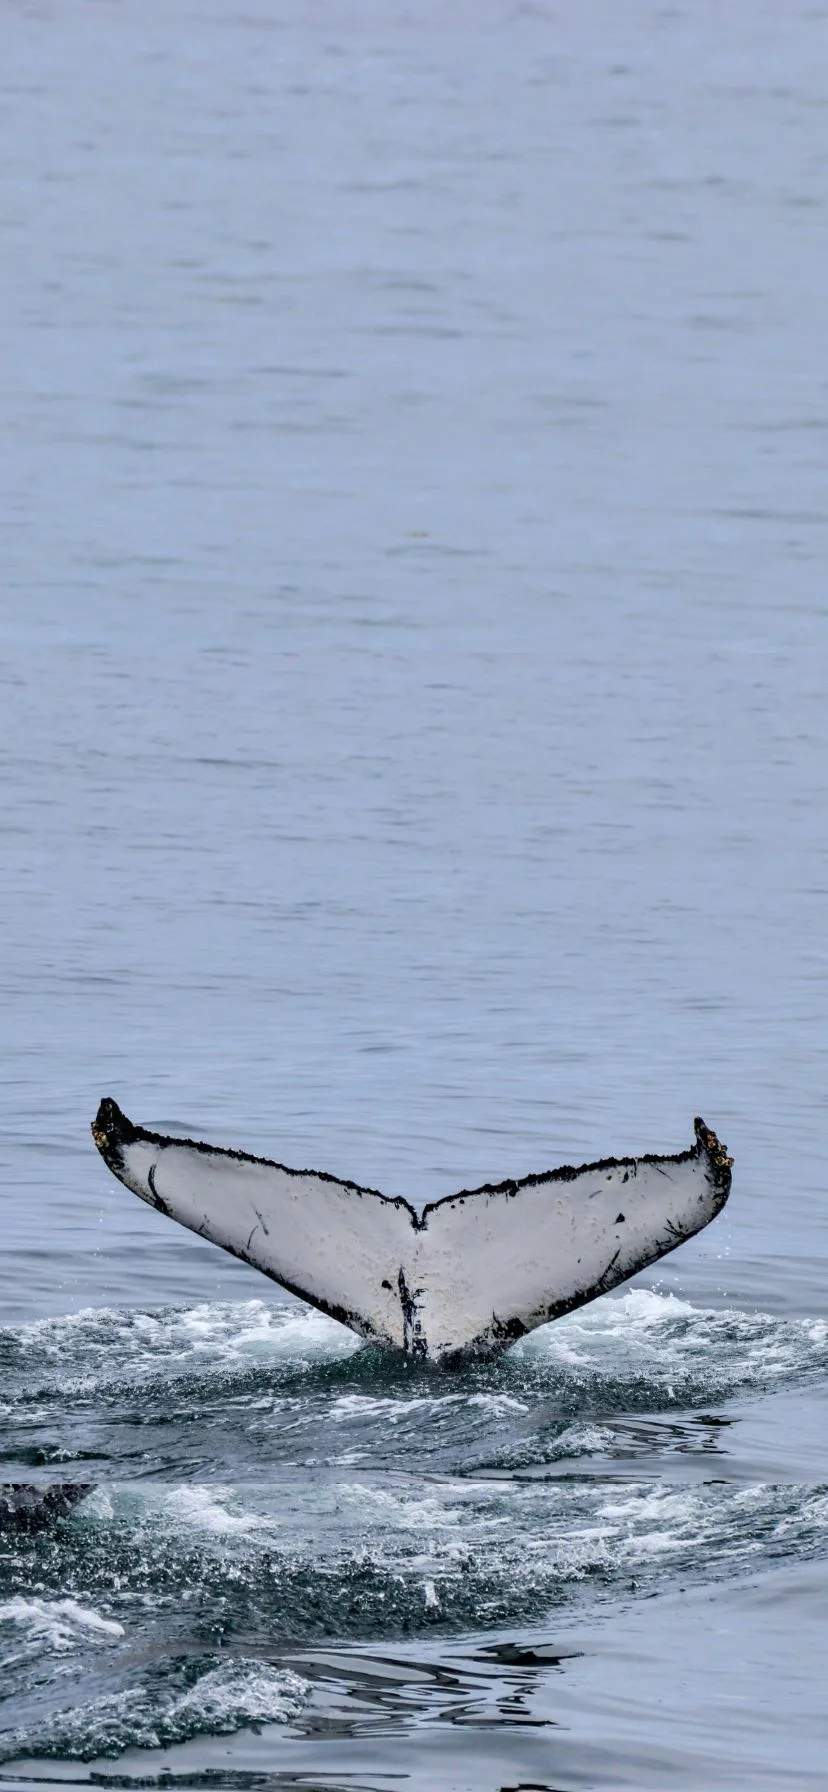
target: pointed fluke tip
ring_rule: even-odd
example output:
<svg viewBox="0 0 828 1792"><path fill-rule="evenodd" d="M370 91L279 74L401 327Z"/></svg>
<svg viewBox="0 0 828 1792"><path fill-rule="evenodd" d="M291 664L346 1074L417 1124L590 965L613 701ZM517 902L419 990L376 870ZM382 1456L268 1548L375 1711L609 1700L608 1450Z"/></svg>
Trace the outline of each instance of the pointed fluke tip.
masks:
<svg viewBox="0 0 828 1792"><path fill-rule="evenodd" d="M702 1118L697 1116L694 1121L697 1149L707 1156L713 1175L714 1183L723 1205L730 1191L733 1159L728 1153L726 1145L720 1141L714 1131L708 1127Z"/></svg>
<svg viewBox="0 0 828 1792"><path fill-rule="evenodd" d="M117 1153L119 1147L134 1140L138 1131L112 1098L107 1097L101 1100L96 1116L91 1125L92 1136L99 1151L108 1163Z"/></svg>

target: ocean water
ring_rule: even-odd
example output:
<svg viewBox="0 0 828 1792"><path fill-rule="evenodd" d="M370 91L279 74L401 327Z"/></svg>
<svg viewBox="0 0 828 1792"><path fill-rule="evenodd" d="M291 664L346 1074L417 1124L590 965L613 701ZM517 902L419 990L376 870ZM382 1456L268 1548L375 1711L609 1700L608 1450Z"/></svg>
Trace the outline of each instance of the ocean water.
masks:
<svg viewBox="0 0 828 1792"><path fill-rule="evenodd" d="M2 500L0 906L0 1481L82 1486L78 1503L41 1529L0 1528L0 1786L224 1787L253 1792L823 1791L828 1783L828 1377L826 677L825 12L820 6L436 3L11 0L0 20ZM700 1112L735 1156L732 1199L712 1228L633 1284L527 1339L497 1362L441 1373L386 1358L130 1197L93 1152L88 1125L104 1093L141 1123L320 1167L421 1203L461 1186L610 1154L682 1150Z"/></svg>

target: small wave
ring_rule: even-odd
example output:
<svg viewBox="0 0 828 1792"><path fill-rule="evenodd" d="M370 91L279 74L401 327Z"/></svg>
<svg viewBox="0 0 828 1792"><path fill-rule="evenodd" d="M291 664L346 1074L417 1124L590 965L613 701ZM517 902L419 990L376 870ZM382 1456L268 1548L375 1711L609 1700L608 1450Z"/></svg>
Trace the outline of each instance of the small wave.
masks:
<svg viewBox="0 0 828 1792"><path fill-rule="evenodd" d="M159 1517L163 1516L163 1521L176 1530L205 1532L220 1537L238 1537L251 1538L255 1532L268 1529L268 1520L261 1515L248 1511L231 1511L226 1489L191 1484L160 1497L158 1508Z"/></svg>
<svg viewBox="0 0 828 1792"><path fill-rule="evenodd" d="M93 1312L17 1328L5 1376L7 1460L13 1473L103 1459L110 1474L232 1478L241 1460L253 1475L283 1463L310 1468L351 1464L396 1469L415 1461L445 1474L527 1468L608 1448L614 1456L647 1452L721 1450L710 1429L670 1439L667 1429L636 1440L634 1416L661 1414L670 1422L685 1409L708 1411L734 1397L804 1385L828 1373L828 1327L824 1322L693 1306L671 1294L634 1289L605 1299L529 1336L498 1361L442 1371L362 1347L352 1333L308 1308L257 1301L209 1304L154 1314ZM605 1432L603 1442L586 1440L589 1426Z"/></svg>
<svg viewBox="0 0 828 1792"><path fill-rule="evenodd" d="M59 1550L43 1537L23 1539L2 1572L19 1583L0 1608L0 1636L10 1649L3 1687L10 1728L0 1728L0 1759L44 1755L80 1760L231 1732L250 1724L286 1722L300 1711L308 1690L304 1680L258 1658L257 1640L267 1635L269 1649L313 1639L395 1637L538 1622L576 1602L582 1613L600 1602L702 1582L712 1586L739 1574L828 1555L828 1488L805 1485L659 1484L561 1478L540 1480L386 1478L383 1484L323 1475L265 1487L114 1488L89 1502L63 1533ZM250 1658L182 1654L195 1638L219 1632L250 1648ZM33 1598L24 1587L36 1579L41 1590ZM50 1653L59 1658L56 1670L43 1666Z"/></svg>
<svg viewBox="0 0 828 1792"><path fill-rule="evenodd" d="M257 1360L289 1362L296 1368L317 1360L347 1356L359 1349L359 1341L348 1329L305 1305L254 1301L206 1303L183 1309L159 1309L146 1312L92 1309L0 1330L0 1360L12 1371L37 1371L37 1392L82 1390L86 1393L115 1384L139 1384L159 1374L179 1373L197 1366L205 1374L214 1369L254 1366Z"/></svg>
<svg viewBox="0 0 828 1792"><path fill-rule="evenodd" d="M466 1396L455 1393L440 1395L420 1395L405 1399L397 1395L373 1396L356 1393L348 1393L333 1400L329 1410L329 1417L334 1423L374 1420L393 1425L414 1417L418 1423L463 1403Z"/></svg>
<svg viewBox="0 0 828 1792"><path fill-rule="evenodd" d="M46 1652L64 1652L91 1641L124 1636L124 1626L70 1597L54 1600L18 1595L0 1602L0 1667L7 1669L14 1663L32 1654L40 1655Z"/></svg>
<svg viewBox="0 0 828 1792"><path fill-rule="evenodd" d="M119 1755L129 1748L165 1748L204 1735L228 1735L246 1727L286 1723L299 1713L309 1690L308 1682L289 1670L276 1669L262 1660L249 1659L219 1662L216 1657L174 1662L121 1689L0 1732L0 1759L57 1757L83 1761Z"/></svg>
<svg viewBox="0 0 828 1792"><path fill-rule="evenodd" d="M498 1363L485 1365L485 1386L475 1382L476 1365L434 1377L433 1371L415 1389L400 1382L400 1359L365 1349L349 1330L309 1307L262 1301L204 1303L190 1308L135 1312L97 1309L0 1330L0 1360L8 1371L4 1397L12 1405L16 1379L30 1403L39 1397L143 1385L196 1373L203 1379L234 1370L295 1373L342 1364L369 1384L346 1390L331 1388L334 1419L378 1417L391 1422L430 1402L434 1410L467 1398L494 1411L520 1402L543 1375L573 1389L600 1381L619 1388L647 1385L662 1393L691 1382L712 1391L771 1384L814 1368L828 1369L828 1323L818 1318L795 1320L737 1310L698 1308L672 1294L634 1288L624 1295L606 1297L523 1339Z"/></svg>
<svg viewBox="0 0 828 1792"><path fill-rule="evenodd" d="M747 1490L722 1482L669 1485L625 1482L609 1489L601 1480L527 1479L386 1480L382 1485L354 1478L322 1478L271 1488L202 1488L110 1492L110 1517L89 1514L74 1523L57 1555L44 1544L20 1545L17 1577L54 1577L56 1595L74 1597L88 1609L100 1598L127 1625L140 1613L220 1623L287 1641L322 1633L347 1635L396 1634L423 1621L422 1584L432 1582L439 1597L439 1619L450 1625L495 1623L546 1612L568 1596L570 1582L590 1578L608 1588L632 1576L659 1585L667 1557L690 1577L726 1578L753 1560L803 1560L828 1553L828 1493L821 1487L766 1484Z"/></svg>
<svg viewBox="0 0 828 1792"><path fill-rule="evenodd" d="M802 1375L828 1370L828 1326L821 1320L793 1320L739 1310L698 1308L674 1295L634 1288L624 1295L595 1302L549 1327L537 1331L514 1347L510 1360L573 1389L614 1391L633 1398L643 1392L674 1403L725 1396L752 1388L765 1389Z"/></svg>

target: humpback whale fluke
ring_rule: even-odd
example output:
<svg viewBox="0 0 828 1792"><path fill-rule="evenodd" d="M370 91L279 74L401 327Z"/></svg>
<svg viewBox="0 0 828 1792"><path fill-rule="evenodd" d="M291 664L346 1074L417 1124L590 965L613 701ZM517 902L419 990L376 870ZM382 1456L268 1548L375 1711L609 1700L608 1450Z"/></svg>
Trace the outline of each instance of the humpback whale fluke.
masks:
<svg viewBox="0 0 828 1792"><path fill-rule="evenodd" d="M104 1099L92 1127L93 1138L111 1172L151 1206L257 1268L290 1291L372 1341L430 1361L497 1352L527 1332L596 1298L671 1251L714 1219L729 1196L732 1159L702 1119L695 1119L696 1144L678 1155L605 1160L575 1168L569 1166L444 1197L418 1214L409 1203L321 1172L292 1170L277 1162L191 1140L169 1138L132 1124L112 1099Z"/></svg>

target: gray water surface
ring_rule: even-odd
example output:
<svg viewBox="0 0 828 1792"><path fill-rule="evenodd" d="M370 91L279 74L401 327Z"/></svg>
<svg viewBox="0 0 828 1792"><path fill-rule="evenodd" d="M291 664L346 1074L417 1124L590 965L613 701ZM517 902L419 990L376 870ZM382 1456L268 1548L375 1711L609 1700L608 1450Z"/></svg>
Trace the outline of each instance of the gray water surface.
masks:
<svg viewBox="0 0 828 1792"><path fill-rule="evenodd" d="M416 1792L824 1788L828 1501L826 737L826 14L816 7L672 5L311 5L17 3L0 18L2 484L0 986L4 1049L0 1203L0 1480L89 1481L95 1490L53 1530L0 1545L0 1780ZM149 1212L106 1176L87 1129L104 1092L140 1122L326 1169L416 1201L565 1161L686 1147L700 1112L734 1152L734 1196L715 1226L631 1287L531 1339L497 1364L438 1377L384 1361L247 1269Z"/></svg>

